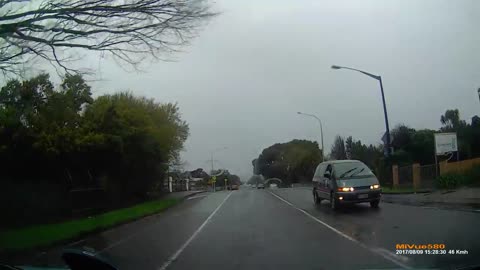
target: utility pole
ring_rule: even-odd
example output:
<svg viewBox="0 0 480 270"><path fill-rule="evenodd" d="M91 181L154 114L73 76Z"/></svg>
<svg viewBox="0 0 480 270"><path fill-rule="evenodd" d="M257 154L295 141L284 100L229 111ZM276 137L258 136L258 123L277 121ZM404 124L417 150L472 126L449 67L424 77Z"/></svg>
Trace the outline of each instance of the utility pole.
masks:
<svg viewBox="0 0 480 270"><path fill-rule="evenodd" d="M211 173L213 173L214 167L214 166L213 151L212 153L211 151Z"/></svg>
<svg viewBox="0 0 480 270"><path fill-rule="evenodd" d="M228 149L228 147L220 147L222 148L218 148L210 152L211 154L210 163L211 161L211 173L213 173L214 167L214 153L222 150Z"/></svg>

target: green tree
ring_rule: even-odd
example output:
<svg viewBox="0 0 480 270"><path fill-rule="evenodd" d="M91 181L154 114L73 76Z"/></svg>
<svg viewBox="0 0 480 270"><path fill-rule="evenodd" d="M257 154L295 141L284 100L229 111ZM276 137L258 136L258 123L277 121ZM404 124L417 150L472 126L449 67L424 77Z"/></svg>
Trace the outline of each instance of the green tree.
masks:
<svg viewBox="0 0 480 270"><path fill-rule="evenodd" d="M414 129L407 126L403 124L400 124L396 126L391 130L391 135L393 139L391 143L391 145L394 149L394 151L407 148L412 142L412 138L415 131Z"/></svg>
<svg viewBox="0 0 480 270"><path fill-rule="evenodd" d="M434 144L434 135L435 131L428 129L423 129L421 130L417 130L413 135L412 140L412 144L407 148L412 154L412 160L421 164L433 164L435 159L434 158L435 145Z"/></svg>
<svg viewBox="0 0 480 270"><path fill-rule="evenodd" d="M27 177L34 177L38 178L47 177L49 170L56 171L62 171L68 161L76 150L76 142L80 136L81 114L81 107L86 105L92 101L90 90L80 76L66 76L59 90L55 90L47 74L42 74L22 82L15 80L9 81L0 91L0 136L2 140L0 148L1 156L6 159L4 164L10 164L10 172L16 172L17 176L23 174ZM33 170L20 170L17 166L27 166Z"/></svg>
<svg viewBox="0 0 480 270"><path fill-rule="evenodd" d="M85 131L88 135L82 145L89 149L91 153L95 153L95 161L90 166L96 166L99 171L107 171L111 180L108 184L119 194L134 193L138 196L143 196L155 182L163 179L164 165L177 158L188 135L188 125L180 117L178 106L174 104L160 104L151 99L141 98L136 97L129 93L117 93L119 94L101 96L86 108L84 116L85 126ZM96 164L100 160L109 161L108 164L103 163L99 168Z"/></svg>
<svg viewBox="0 0 480 270"><path fill-rule="evenodd" d="M188 125L181 119L178 105L170 103L159 103L151 99L136 97L129 93L120 93L92 98L90 86L78 75L67 75L57 89L51 82L47 74L42 74L25 81L11 80L0 89L0 160L2 167L0 181L8 181L16 185L26 181L57 185L56 191L88 186L105 187L111 196L111 202L125 202L133 198L145 198L148 191L162 181L169 164L176 164L179 159L179 153L189 133Z"/></svg>
<svg viewBox="0 0 480 270"><path fill-rule="evenodd" d="M322 159L320 150L317 143L305 140L293 140L287 143L275 144L263 150L259 157L257 162L259 172L266 178L279 178L283 180L285 184L293 182L311 181L315 168Z"/></svg>
<svg viewBox="0 0 480 270"><path fill-rule="evenodd" d="M337 135L332 146L330 156L333 159L338 160L342 160L347 159L347 156L345 146L345 142L342 136Z"/></svg>
<svg viewBox="0 0 480 270"><path fill-rule="evenodd" d="M359 160L363 162L371 168L374 169L377 165L378 161L383 155L382 147L370 145L368 146L364 144L359 140L358 141L354 140L352 136L349 136L345 141L345 149L349 159Z"/></svg>
<svg viewBox="0 0 480 270"><path fill-rule="evenodd" d="M347 159L353 159L352 154L354 146L353 138L354 137L350 136L345 140L345 150Z"/></svg>
<svg viewBox="0 0 480 270"><path fill-rule="evenodd" d="M479 157L480 155L480 140L477 138L480 138L480 117L476 116L473 116L471 122L471 129L470 138L473 138L471 145L472 155L474 157Z"/></svg>
<svg viewBox="0 0 480 270"><path fill-rule="evenodd" d="M443 126L441 130L444 131L456 131L460 128L465 126L466 122L460 119L460 114L458 109L453 109L445 111L445 114L440 117L440 120Z"/></svg>
<svg viewBox="0 0 480 270"><path fill-rule="evenodd" d="M472 152L472 145L474 145L475 138L473 136L473 127L460 118L460 114L458 109L449 109L439 118L443 126L440 130L442 132L457 132L458 147L461 159L467 159L473 157Z"/></svg>

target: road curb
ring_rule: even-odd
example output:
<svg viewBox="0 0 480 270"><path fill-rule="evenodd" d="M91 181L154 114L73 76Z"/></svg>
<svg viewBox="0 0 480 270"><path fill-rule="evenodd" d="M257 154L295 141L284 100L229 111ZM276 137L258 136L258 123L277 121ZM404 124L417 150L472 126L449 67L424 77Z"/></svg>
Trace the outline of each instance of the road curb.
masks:
<svg viewBox="0 0 480 270"><path fill-rule="evenodd" d="M202 193L206 193L207 191L205 190L201 190L203 191L198 191L185 196L182 198L180 199L183 200L184 200L188 198Z"/></svg>

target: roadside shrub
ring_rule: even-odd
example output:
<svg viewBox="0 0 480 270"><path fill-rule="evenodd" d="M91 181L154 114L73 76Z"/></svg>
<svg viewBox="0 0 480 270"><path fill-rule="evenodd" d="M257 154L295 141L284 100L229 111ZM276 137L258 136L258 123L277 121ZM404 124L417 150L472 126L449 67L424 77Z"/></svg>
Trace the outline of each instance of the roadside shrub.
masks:
<svg viewBox="0 0 480 270"><path fill-rule="evenodd" d="M455 188L461 186L475 186L480 185L480 166L477 165L466 171L462 173L456 172L449 173L439 176L436 183L438 188Z"/></svg>
<svg viewBox="0 0 480 270"><path fill-rule="evenodd" d="M460 174L456 173L450 173L442 175L437 179L437 186L440 188L445 188L449 189L450 188L454 188L458 187L462 185L466 182L466 178L465 175Z"/></svg>
<svg viewBox="0 0 480 270"><path fill-rule="evenodd" d="M466 185L480 186L480 165L479 165L472 167L467 173L467 181Z"/></svg>

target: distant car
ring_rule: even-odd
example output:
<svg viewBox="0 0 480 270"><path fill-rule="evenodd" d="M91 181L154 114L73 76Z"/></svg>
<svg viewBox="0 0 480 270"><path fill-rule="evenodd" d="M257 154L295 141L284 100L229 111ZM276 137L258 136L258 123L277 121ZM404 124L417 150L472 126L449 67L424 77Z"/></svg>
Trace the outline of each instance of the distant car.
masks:
<svg viewBox="0 0 480 270"><path fill-rule="evenodd" d="M258 184L257 185L257 189L264 189L265 187L266 186L262 183Z"/></svg>
<svg viewBox="0 0 480 270"><path fill-rule="evenodd" d="M279 188L278 187L278 185L274 183L272 183L271 185L270 183L270 188L273 189Z"/></svg>
<svg viewBox="0 0 480 270"><path fill-rule="evenodd" d="M342 204L349 204L369 202L372 208L377 208L379 204L381 196L381 190L378 179L366 165L360 161L356 160L339 160L323 162L317 166L312 182L313 184L313 200L317 205L324 199L329 200L332 209L336 209Z"/></svg>
<svg viewBox="0 0 480 270"><path fill-rule="evenodd" d="M232 185L231 186L231 190L239 190L239 185L234 184Z"/></svg>

